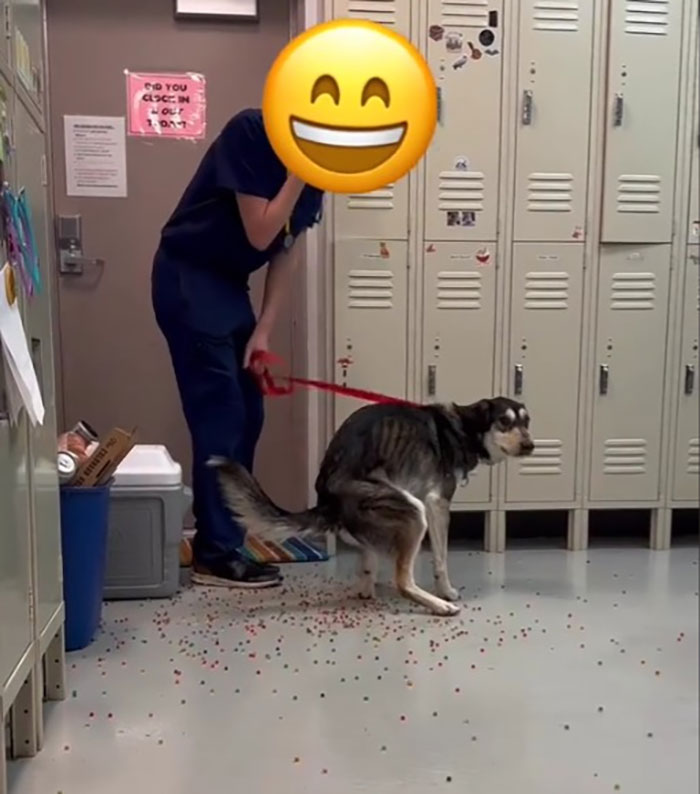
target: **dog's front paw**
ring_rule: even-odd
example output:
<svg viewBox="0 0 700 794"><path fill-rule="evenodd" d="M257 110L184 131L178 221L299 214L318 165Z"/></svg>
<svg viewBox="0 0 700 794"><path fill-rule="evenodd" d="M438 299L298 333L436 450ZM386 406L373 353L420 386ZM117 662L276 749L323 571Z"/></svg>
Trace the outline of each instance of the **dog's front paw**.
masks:
<svg viewBox="0 0 700 794"><path fill-rule="evenodd" d="M437 601L437 599L433 609L434 614L442 616L454 616L460 613L460 606L446 601Z"/></svg>
<svg viewBox="0 0 700 794"><path fill-rule="evenodd" d="M442 584L438 586L438 595L448 601L458 601L460 596L459 591L455 588L449 584Z"/></svg>

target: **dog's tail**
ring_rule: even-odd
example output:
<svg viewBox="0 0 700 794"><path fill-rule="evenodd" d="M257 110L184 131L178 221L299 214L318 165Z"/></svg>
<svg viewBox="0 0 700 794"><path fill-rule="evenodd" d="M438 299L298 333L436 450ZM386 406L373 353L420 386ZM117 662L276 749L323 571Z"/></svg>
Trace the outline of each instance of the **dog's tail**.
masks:
<svg viewBox="0 0 700 794"><path fill-rule="evenodd" d="M209 466L216 469L219 483L226 505L248 532L262 540L282 541L290 537L319 535L332 531L333 527L316 507L296 513L287 512L274 504L247 469L238 463L222 458L214 457L207 462Z"/></svg>

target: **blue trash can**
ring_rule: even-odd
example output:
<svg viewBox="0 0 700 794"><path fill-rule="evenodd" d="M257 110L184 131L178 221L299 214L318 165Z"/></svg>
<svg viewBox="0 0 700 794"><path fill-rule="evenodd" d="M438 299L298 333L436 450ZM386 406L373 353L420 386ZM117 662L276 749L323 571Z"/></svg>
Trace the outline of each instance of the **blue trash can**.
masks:
<svg viewBox="0 0 700 794"><path fill-rule="evenodd" d="M60 488L60 501L65 619L66 651L73 651L85 648L93 641L101 619L104 584L105 580L110 484L98 487L75 487L65 486Z"/></svg>

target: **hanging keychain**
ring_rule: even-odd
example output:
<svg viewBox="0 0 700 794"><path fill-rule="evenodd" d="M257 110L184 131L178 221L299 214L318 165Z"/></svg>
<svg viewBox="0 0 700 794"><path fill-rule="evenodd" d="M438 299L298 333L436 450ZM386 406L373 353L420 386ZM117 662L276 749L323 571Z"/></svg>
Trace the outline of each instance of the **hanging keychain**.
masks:
<svg viewBox="0 0 700 794"><path fill-rule="evenodd" d="M292 245L294 241L294 237L291 233L291 220L287 220L285 227L285 235L283 240L283 244L285 249L289 249Z"/></svg>
<svg viewBox="0 0 700 794"><path fill-rule="evenodd" d="M19 273L25 293L30 297L33 293L33 285L32 280L23 265L23 257L19 233L16 223L15 200L11 190L5 182L0 195L0 204L2 216L3 231L9 262Z"/></svg>
<svg viewBox="0 0 700 794"><path fill-rule="evenodd" d="M31 209L28 202L25 188L21 188L19 194L17 201L17 212L19 223L19 227L23 244L23 249L26 256L25 267L28 266L31 279L37 292L41 292L41 277L40 264L37 249L31 214Z"/></svg>

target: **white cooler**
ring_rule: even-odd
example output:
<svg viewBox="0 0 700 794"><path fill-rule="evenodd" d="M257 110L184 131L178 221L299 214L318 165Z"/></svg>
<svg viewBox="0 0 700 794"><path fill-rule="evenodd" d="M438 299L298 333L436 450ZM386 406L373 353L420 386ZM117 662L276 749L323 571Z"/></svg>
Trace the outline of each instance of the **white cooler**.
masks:
<svg viewBox="0 0 700 794"><path fill-rule="evenodd" d="M179 547L182 536L183 519L190 502L190 490L183 486L181 466L174 461L165 447L158 445L136 445L121 463L116 472L111 490L106 580L104 594L105 600L118 599L138 599L168 597L176 593L179 586Z"/></svg>

